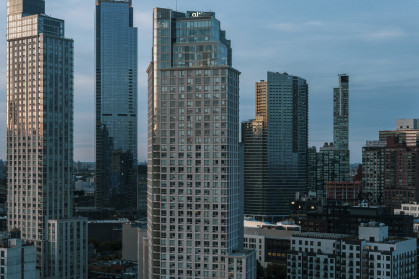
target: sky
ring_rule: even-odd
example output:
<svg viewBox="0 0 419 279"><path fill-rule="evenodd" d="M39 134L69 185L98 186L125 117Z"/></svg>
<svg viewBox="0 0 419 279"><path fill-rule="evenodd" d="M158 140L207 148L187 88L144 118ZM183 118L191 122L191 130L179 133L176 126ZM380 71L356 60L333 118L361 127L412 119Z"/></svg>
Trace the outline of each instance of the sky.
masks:
<svg viewBox="0 0 419 279"><path fill-rule="evenodd" d="M419 4L418 0L393 1L385 0L353 1L321 0L257 0L178 0L177 11L214 11L232 44L233 52L233 67L241 71L240 94L241 98L240 113L241 122L255 117L255 82L266 78L266 71L285 72L305 78L309 85L309 145L318 147L333 140L333 105L332 100L333 88L338 86L338 73L350 74L350 137L351 163L361 162L363 146L366 140L378 139L378 130L395 129L396 118L418 118L419 92L419 18L417 14ZM66 37L75 40L75 59L74 146L74 160L79 161L94 161L94 36L95 0L46 0L46 14L66 20ZM133 0L134 12L134 24L138 29L139 62L138 119L138 161L144 161L147 157L147 119L146 110L147 79L146 70L151 59L152 35L152 13L154 7L176 9L176 0L145 1ZM5 159L6 155L6 1L0 1L0 159Z"/></svg>

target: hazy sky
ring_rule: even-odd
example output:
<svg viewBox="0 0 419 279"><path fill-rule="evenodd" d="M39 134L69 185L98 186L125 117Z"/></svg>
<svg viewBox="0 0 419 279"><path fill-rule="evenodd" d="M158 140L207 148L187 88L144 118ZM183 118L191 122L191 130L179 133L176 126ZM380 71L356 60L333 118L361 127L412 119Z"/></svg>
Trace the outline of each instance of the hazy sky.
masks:
<svg viewBox="0 0 419 279"><path fill-rule="evenodd" d="M257 1L243 0L178 0L178 11L193 10L214 11L232 44L233 50L233 66L241 71L241 121L254 118L254 82L266 78L266 71L285 72L308 79L310 94L310 116L309 137L310 145L320 146L326 141L332 141L332 91L338 84L337 74L342 73L350 74L350 145L352 162L360 162L362 147L366 140L377 139L379 129L393 129L397 118L417 118L419 101L419 19L418 15L419 5L418 0L391 1L385 0L353 1L321 0L261 0ZM46 0L47 15L64 19L66 23L66 37L75 39L75 118L74 159L82 161L94 161L94 26L95 0ZM135 15L134 23L139 29L139 105L138 160L146 160L146 120L146 95L147 91L146 70L151 58L152 22L152 9L157 6L176 9L176 0L147 1L133 0ZM6 1L2 0L0 7L0 159L6 157L6 6Z"/></svg>

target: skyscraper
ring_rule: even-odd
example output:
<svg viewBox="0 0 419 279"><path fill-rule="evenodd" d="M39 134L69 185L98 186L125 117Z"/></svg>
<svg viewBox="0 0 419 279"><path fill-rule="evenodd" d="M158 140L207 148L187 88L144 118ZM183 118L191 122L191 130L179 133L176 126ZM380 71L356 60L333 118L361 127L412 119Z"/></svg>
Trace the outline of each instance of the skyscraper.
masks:
<svg viewBox="0 0 419 279"><path fill-rule="evenodd" d="M268 198L268 193L265 191L267 183L267 143L266 122L263 116L257 116L255 119L247 121L241 123L242 132L241 136L244 152L243 162L244 166L243 181L244 179L244 193L245 197L244 202L244 213L247 215L265 215L267 208L263 206Z"/></svg>
<svg viewBox="0 0 419 279"><path fill-rule="evenodd" d="M134 213L137 209L137 28L133 26L133 9L131 0L97 0L96 5L96 170L96 188L95 199L97 207L110 207L120 210L126 210Z"/></svg>
<svg viewBox="0 0 419 279"><path fill-rule="evenodd" d="M266 81L256 82L256 119L242 123L242 141L244 145L245 183L245 215L252 216L256 219L270 221L280 219L287 215L289 210L289 202L294 199L296 192L307 192L307 170L308 134L308 86L306 81L300 77L272 72L268 72Z"/></svg>
<svg viewBox="0 0 419 279"><path fill-rule="evenodd" d="M148 205L148 262L143 266L148 266L148 278L255 278L255 252L243 251L243 218L240 207L241 195L239 172L239 72L232 67L232 52L231 43L227 38L213 12L194 12L180 13L168 9L154 8L153 53L152 61L148 69Z"/></svg>
<svg viewBox="0 0 419 279"><path fill-rule="evenodd" d="M348 150L348 141L349 137L348 133L349 127L349 76L345 74L339 74L339 88L334 88L333 93L333 136L334 144L337 148L342 149Z"/></svg>
<svg viewBox="0 0 419 279"><path fill-rule="evenodd" d="M332 182L349 181L350 179L349 175L350 153L348 146L349 138L349 76L345 74L339 74L339 87L333 89L333 136L334 142L328 143L326 142L316 155L317 159L317 173L309 172L310 189L315 190L318 196L325 196L325 182ZM311 154L312 158L315 154Z"/></svg>
<svg viewBox="0 0 419 279"><path fill-rule="evenodd" d="M87 278L87 223L84 218L73 218L73 51L73 41L64 37L64 21L45 15L45 4L43 0L7 0L7 153L8 175L8 230L20 229L23 240L34 242L37 254L36 259L42 278Z"/></svg>

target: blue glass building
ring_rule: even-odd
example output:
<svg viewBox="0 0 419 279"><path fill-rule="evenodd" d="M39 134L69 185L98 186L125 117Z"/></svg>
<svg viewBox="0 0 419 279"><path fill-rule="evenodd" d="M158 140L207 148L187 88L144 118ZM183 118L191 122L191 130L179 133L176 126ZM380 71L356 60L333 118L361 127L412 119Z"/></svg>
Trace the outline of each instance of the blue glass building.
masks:
<svg viewBox="0 0 419 279"><path fill-rule="evenodd" d="M133 27L133 10L131 0L98 0L96 7L96 170L96 189L95 198L96 206L100 208L108 207L132 212L136 211L138 206L137 201L137 28Z"/></svg>
<svg viewBox="0 0 419 279"><path fill-rule="evenodd" d="M256 119L242 123L242 140L244 147L245 173L244 171L245 184L244 214L259 220L272 221L278 220L288 215L290 201L294 200L296 192L307 192L308 113L308 86L306 80L296 76L272 72L268 72L266 81L256 82Z"/></svg>

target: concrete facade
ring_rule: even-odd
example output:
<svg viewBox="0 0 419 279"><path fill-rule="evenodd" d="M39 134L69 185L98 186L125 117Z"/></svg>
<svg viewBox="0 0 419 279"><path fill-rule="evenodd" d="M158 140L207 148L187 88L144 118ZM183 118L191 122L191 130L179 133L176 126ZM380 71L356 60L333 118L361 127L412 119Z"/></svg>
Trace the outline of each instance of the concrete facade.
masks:
<svg viewBox="0 0 419 279"><path fill-rule="evenodd" d="M36 249L34 245L30 243L25 242L20 239L6 239L1 239L0 248L0 279L19 279L23 278L28 279L36 279L40 278L39 270L36 269Z"/></svg>
<svg viewBox="0 0 419 279"><path fill-rule="evenodd" d="M227 39L226 32L222 30L214 12L190 12L182 13L162 8L155 8L153 15L153 58L147 70L148 76L148 224L147 241L148 255L144 264L148 278L226 278L247 279L256 277L255 251L244 251L242 231L243 220L239 171L239 80L240 72L233 68L231 41Z"/></svg>
<svg viewBox="0 0 419 279"><path fill-rule="evenodd" d="M8 232L17 229L21 231L22 240L33 242L36 247L36 263L42 278L82 279L87 278L87 227L86 218L73 218L73 153L74 53L73 40L66 38L64 32L65 28L63 20L45 15L45 0L7 0L7 143L8 195L7 200Z"/></svg>
<svg viewBox="0 0 419 279"><path fill-rule="evenodd" d="M291 236L291 249L288 255L287 268L287 274L289 279L299 279L306 278L310 279L325 278L345 278L404 279L413 279L417 278L417 250L415 238L400 238L388 237L388 229L384 224L371 223L369 224L361 224L359 228L359 236L340 234L306 233L298 234Z"/></svg>

